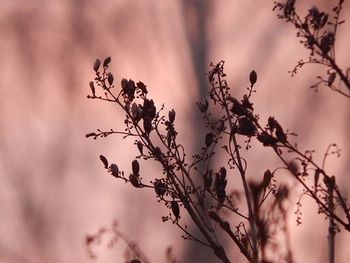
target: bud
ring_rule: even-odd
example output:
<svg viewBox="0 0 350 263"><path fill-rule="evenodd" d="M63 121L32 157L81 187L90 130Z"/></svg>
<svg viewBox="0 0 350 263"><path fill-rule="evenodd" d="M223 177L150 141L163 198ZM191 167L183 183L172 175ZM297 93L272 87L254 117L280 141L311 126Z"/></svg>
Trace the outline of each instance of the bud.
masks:
<svg viewBox="0 0 350 263"><path fill-rule="evenodd" d="M144 118L143 120L143 124L146 135L149 135L152 129L152 125L151 120Z"/></svg>
<svg viewBox="0 0 350 263"><path fill-rule="evenodd" d="M321 49L322 51L322 55L325 56L326 56L331 49L334 44L335 38L333 33L331 32L329 32L323 36L320 42Z"/></svg>
<svg viewBox="0 0 350 263"><path fill-rule="evenodd" d="M287 0L287 2L284 6L284 16L287 18L289 18L290 15L294 9L295 1L296 0Z"/></svg>
<svg viewBox="0 0 350 263"><path fill-rule="evenodd" d="M284 132L281 126L279 124L276 128L276 136L280 142L285 143L287 142L287 136Z"/></svg>
<svg viewBox="0 0 350 263"><path fill-rule="evenodd" d="M318 169L315 170L314 180L314 184L315 190L317 189L318 185L319 178L320 172L320 170Z"/></svg>
<svg viewBox="0 0 350 263"><path fill-rule="evenodd" d="M89 85L92 93L93 95L94 97L95 95L95 91L94 82L92 81L90 81Z"/></svg>
<svg viewBox="0 0 350 263"><path fill-rule="evenodd" d="M218 215L214 210L210 210L208 213L209 218L210 218L215 221L218 222L220 222L221 221Z"/></svg>
<svg viewBox="0 0 350 263"><path fill-rule="evenodd" d="M249 78L251 86L252 86L256 83L257 79L257 73L253 70L250 74Z"/></svg>
<svg viewBox="0 0 350 263"><path fill-rule="evenodd" d="M289 170L292 174L296 176L297 174L298 176L298 171L299 169L297 164L296 161L292 160L294 161L289 162L288 167Z"/></svg>
<svg viewBox="0 0 350 263"><path fill-rule="evenodd" d="M328 20L328 14L324 14L321 21L320 28L323 28L326 24Z"/></svg>
<svg viewBox="0 0 350 263"><path fill-rule="evenodd" d="M111 172L113 176L118 177L119 175L119 169L117 165L113 163L112 163L110 167Z"/></svg>
<svg viewBox="0 0 350 263"><path fill-rule="evenodd" d="M138 141L137 143L138 151L139 149L141 156L143 153L143 145L141 141Z"/></svg>
<svg viewBox="0 0 350 263"><path fill-rule="evenodd" d="M107 158L102 155L100 155L100 159L104 165L107 170L108 166L108 160L106 159Z"/></svg>
<svg viewBox="0 0 350 263"><path fill-rule="evenodd" d="M107 68L109 64L111 61L111 57L110 56L106 58L103 63L103 67Z"/></svg>
<svg viewBox="0 0 350 263"><path fill-rule="evenodd" d="M131 106L131 114L134 122L135 121L137 123L141 120L143 113L143 111L141 105L136 105L138 104L134 103Z"/></svg>
<svg viewBox="0 0 350 263"><path fill-rule="evenodd" d="M135 85L137 85L137 89L138 88L143 92L141 93L147 94L148 92L146 86L143 82L139 81L141 82L139 82Z"/></svg>
<svg viewBox="0 0 350 263"><path fill-rule="evenodd" d="M100 64L100 60L98 59L97 58L93 66L94 71L97 72L99 70Z"/></svg>
<svg viewBox="0 0 350 263"><path fill-rule="evenodd" d="M334 189L336 185L335 178L335 176L331 176L331 177L326 175L323 177L323 181L328 189L329 190L334 190Z"/></svg>
<svg viewBox="0 0 350 263"><path fill-rule="evenodd" d="M178 219L180 214L179 206L177 202L176 201L172 201L171 204L171 208L174 215L176 219Z"/></svg>
<svg viewBox="0 0 350 263"><path fill-rule="evenodd" d="M121 86L124 93L127 93L128 89L128 80L124 78L121 80Z"/></svg>
<svg viewBox="0 0 350 263"><path fill-rule="evenodd" d="M156 180L154 183L154 188L156 193L159 197L163 197L166 192L166 187L165 182L164 184L161 180L157 179Z"/></svg>
<svg viewBox="0 0 350 263"><path fill-rule="evenodd" d="M173 124L175 119L176 112L175 112L173 108L171 111L169 111L168 115L170 123Z"/></svg>
<svg viewBox="0 0 350 263"><path fill-rule="evenodd" d="M273 176L270 170L269 169L265 171L262 184L262 187L265 188L270 184L272 177Z"/></svg>
<svg viewBox="0 0 350 263"><path fill-rule="evenodd" d="M211 133L209 133L206 135L205 142L206 147L208 147L212 144L214 139L214 135Z"/></svg>
<svg viewBox="0 0 350 263"><path fill-rule="evenodd" d="M155 147L154 151L153 152L154 157L158 159L162 158L161 157L161 149L159 147Z"/></svg>
<svg viewBox="0 0 350 263"><path fill-rule="evenodd" d="M107 79L109 84L112 85L114 81L114 77L112 73L108 73Z"/></svg>
<svg viewBox="0 0 350 263"><path fill-rule="evenodd" d="M242 135L245 135L250 137L255 135L256 131L256 128L254 124L249 118L245 117L241 118L240 117L239 122L238 133Z"/></svg>
<svg viewBox="0 0 350 263"><path fill-rule="evenodd" d="M139 163L136 159L132 161L132 169L133 173L137 176L139 175L140 167Z"/></svg>
<svg viewBox="0 0 350 263"><path fill-rule="evenodd" d="M336 73L334 72L332 72L331 74L330 72L327 83L329 87L332 85L336 77Z"/></svg>
<svg viewBox="0 0 350 263"><path fill-rule="evenodd" d="M130 174L129 177L129 179L131 183L133 186L138 188L139 186L140 188L140 183L137 176L134 174Z"/></svg>

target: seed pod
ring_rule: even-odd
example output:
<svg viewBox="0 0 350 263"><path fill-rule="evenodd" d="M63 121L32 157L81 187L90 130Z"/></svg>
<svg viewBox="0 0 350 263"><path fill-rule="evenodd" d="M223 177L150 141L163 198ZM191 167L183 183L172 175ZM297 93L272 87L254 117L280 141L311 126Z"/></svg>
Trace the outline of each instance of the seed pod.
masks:
<svg viewBox="0 0 350 263"><path fill-rule="evenodd" d="M273 146L279 141L276 138L269 134L265 132L262 133L257 136L257 139L264 144L262 145L264 146Z"/></svg>
<svg viewBox="0 0 350 263"><path fill-rule="evenodd" d="M291 161L290 163L289 161L288 167L289 171L294 175L296 176L298 175L298 171L299 169L297 164L296 161Z"/></svg>
<svg viewBox="0 0 350 263"><path fill-rule="evenodd" d="M281 126L279 124L276 128L276 136L279 140L280 142L285 143L287 142L287 136L284 132Z"/></svg>
<svg viewBox="0 0 350 263"><path fill-rule="evenodd" d="M128 80L124 78L121 80L121 85L123 92L127 94L128 92Z"/></svg>
<svg viewBox="0 0 350 263"><path fill-rule="evenodd" d="M153 152L154 157L158 159L162 158L161 157L161 153L162 153L160 148L159 147L155 147L154 151Z"/></svg>
<svg viewBox="0 0 350 263"><path fill-rule="evenodd" d="M112 85L114 81L114 77L112 73L108 73L107 79L109 84Z"/></svg>
<svg viewBox="0 0 350 263"><path fill-rule="evenodd" d="M172 125L174 122L176 113L173 108L170 112L169 110L168 117L169 117L169 121Z"/></svg>
<svg viewBox="0 0 350 263"><path fill-rule="evenodd" d="M112 163L110 167L111 172L114 177L118 177L119 175L119 169L117 165L113 163Z"/></svg>
<svg viewBox="0 0 350 263"><path fill-rule="evenodd" d="M323 28L326 24L328 20L328 14L324 14L321 21L320 28Z"/></svg>
<svg viewBox="0 0 350 263"><path fill-rule="evenodd" d="M319 169L316 169L314 177L314 186L316 190L317 188L319 179L320 171Z"/></svg>
<svg viewBox="0 0 350 263"><path fill-rule="evenodd" d="M212 144L214 139L214 135L211 133L209 133L206 135L205 142L206 147L208 147Z"/></svg>
<svg viewBox="0 0 350 263"><path fill-rule="evenodd" d="M268 169L267 169L264 174L262 185L263 188L266 188L270 183L273 175L272 174L270 170Z"/></svg>
<svg viewBox="0 0 350 263"><path fill-rule="evenodd" d="M101 63L99 59L96 59L96 60L93 66L94 71L97 72L99 70L100 64Z"/></svg>
<svg viewBox="0 0 350 263"><path fill-rule="evenodd" d="M178 203L176 201L172 201L171 204L171 208L174 215L176 219L178 219L180 214L180 211Z"/></svg>
<svg viewBox="0 0 350 263"><path fill-rule="evenodd" d="M254 136L256 132L256 128L252 121L248 118L246 117L242 117L244 118L240 118L239 121L238 133L242 135L250 136Z"/></svg>
<svg viewBox="0 0 350 263"><path fill-rule="evenodd" d="M287 18L289 18L290 15L294 9L295 1L296 0L287 0L287 2L284 6L284 16Z"/></svg>
<svg viewBox="0 0 350 263"><path fill-rule="evenodd" d="M141 93L147 94L148 92L146 86L143 82L139 81L141 82L139 82L135 85L137 85L137 89L138 88L143 92Z"/></svg>
<svg viewBox="0 0 350 263"><path fill-rule="evenodd" d="M143 110L141 106L142 105L138 105L135 103L134 102L131 106L131 113L133 121L137 123L140 121L143 115Z"/></svg>
<svg viewBox="0 0 350 263"><path fill-rule="evenodd" d="M140 188L140 183L137 176L134 174L130 174L129 177L129 179L131 183L133 186L138 188L139 186Z"/></svg>
<svg viewBox="0 0 350 263"><path fill-rule="evenodd" d="M249 78L251 86L252 86L256 83L257 79L257 73L253 70L250 74Z"/></svg>
<svg viewBox="0 0 350 263"><path fill-rule="evenodd" d="M277 121L273 118L275 117L269 117L268 119L268 123L269 127L271 130L275 129L275 128L277 124Z"/></svg>
<svg viewBox="0 0 350 263"><path fill-rule="evenodd" d="M137 143L138 151L139 149L141 156L143 153L143 145L141 141L138 141Z"/></svg>
<svg viewBox="0 0 350 263"><path fill-rule="evenodd" d="M152 125L151 120L150 120L146 118L143 119L143 123L144 129L146 134L149 135L152 129Z"/></svg>
<svg viewBox="0 0 350 263"><path fill-rule="evenodd" d="M100 159L104 165L107 170L108 166L108 160L106 159L107 158L102 155L100 155Z"/></svg>
<svg viewBox="0 0 350 263"><path fill-rule="evenodd" d="M331 32L329 32L323 36L320 42L321 49L322 51L322 55L325 56L326 56L331 49L333 47L335 38L333 33Z"/></svg>
<svg viewBox="0 0 350 263"><path fill-rule="evenodd" d="M103 63L103 67L107 68L109 64L111 61L111 57L110 56L106 58Z"/></svg>
<svg viewBox="0 0 350 263"><path fill-rule="evenodd" d="M166 188L167 188L165 184L161 180L157 179L156 180L154 183L154 188L156 193L159 197L163 197L166 192Z"/></svg>
<svg viewBox="0 0 350 263"><path fill-rule="evenodd" d="M242 116L247 115L247 111L245 107L235 98L231 96L229 96L228 99L230 101L233 103L231 110L233 113L239 116Z"/></svg>
<svg viewBox="0 0 350 263"><path fill-rule="evenodd" d="M323 182L324 182L328 190L334 190L335 184L336 186L335 180L335 176L326 176L326 174L323 178Z"/></svg>
<svg viewBox="0 0 350 263"><path fill-rule="evenodd" d="M330 73L328 78L327 85L330 87L333 83L336 77L336 73L335 72L331 72L333 73Z"/></svg>
<svg viewBox="0 0 350 263"><path fill-rule="evenodd" d="M215 221L218 222L220 222L221 221L219 216L218 215L214 210L210 210L208 213L209 218L210 218Z"/></svg>
<svg viewBox="0 0 350 263"><path fill-rule="evenodd" d="M132 169L133 173L137 176L139 175L140 167L139 163L136 159L132 161Z"/></svg>
<svg viewBox="0 0 350 263"><path fill-rule="evenodd" d="M93 95L94 97L95 95L95 91L94 82L92 81L90 81L89 85L92 93Z"/></svg>

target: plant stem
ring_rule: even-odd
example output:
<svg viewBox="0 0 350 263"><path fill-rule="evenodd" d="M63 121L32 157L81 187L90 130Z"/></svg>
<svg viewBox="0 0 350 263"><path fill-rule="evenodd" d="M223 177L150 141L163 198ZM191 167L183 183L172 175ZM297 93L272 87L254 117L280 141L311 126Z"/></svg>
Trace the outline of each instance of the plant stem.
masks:
<svg viewBox="0 0 350 263"><path fill-rule="evenodd" d="M329 210L333 211L332 212L329 216L328 236L328 243L329 263L334 263L335 261L335 224L333 216L335 207L334 208L333 195L333 187L328 187L329 196L328 198L328 202Z"/></svg>
<svg viewBox="0 0 350 263"><path fill-rule="evenodd" d="M259 255L258 254L257 236L255 224L255 219L251 202L250 193L247 182L245 172L245 170L242 163L239 151L239 147L237 143L235 135L233 134L232 136L231 134L229 140L233 141L235 151L233 152L236 154L237 160L237 166L240 173L243 186L245 194L248 210L248 220L251 228L252 236L252 242L253 248L252 246L253 254L253 262L258 262ZM228 108L228 104L227 104L225 95L223 91L222 82L221 77L220 79L220 74L218 74L218 82L220 86L220 90L223 102L223 106L224 106L229 124L230 129L232 130L234 126L230 117L230 113ZM234 159L234 156L231 157Z"/></svg>

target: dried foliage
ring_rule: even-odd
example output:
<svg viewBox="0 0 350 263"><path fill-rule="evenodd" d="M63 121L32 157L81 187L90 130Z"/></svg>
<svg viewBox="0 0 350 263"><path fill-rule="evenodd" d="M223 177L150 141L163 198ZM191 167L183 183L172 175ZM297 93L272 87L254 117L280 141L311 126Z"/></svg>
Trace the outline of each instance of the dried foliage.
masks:
<svg viewBox="0 0 350 263"><path fill-rule="evenodd" d="M210 70L207 75L210 86L208 94L197 106L202 115L207 132L203 139L201 151L193 155L189 155L184 145L179 142L177 136L179 132L176 126L176 110L165 111L164 106L158 107L150 97L146 85L140 81L122 79L119 87L115 84L113 74L109 72L110 56L102 64L98 58L93 66L96 76L90 84L91 93L87 98L110 102L118 105L125 114L125 129L121 131L112 130L91 132L86 137L98 138L118 134L126 138L133 138L139 153L131 163L131 171L126 173L102 154L100 157L103 167L117 179L128 183L138 190L145 189L153 189L156 201L162 204L169 209L169 214L162 217L163 222L171 222L181 230L183 238L196 242L210 249L223 262L231 262L226 252L233 247L223 245L222 232L228 237L248 262L293 262L293 256L289 246L287 219L290 189L278 180L277 175L280 170L287 170L302 187L303 191L297 203L297 223L301 224L301 197L308 196L318 205L318 213L324 215L330 221L329 246L334 248L334 239L336 232L341 230L350 231L350 207L340 190L335 177L325 170L326 159L331 155L340 156L340 149L333 142L327 149L321 164L314 161L314 151L302 150L295 141L294 133L288 131L281 122L272 116L265 122L261 121L252 102L258 80L258 74L253 70L247 78L249 82L245 94L240 98L233 97L224 70L224 61L210 65ZM296 0L290 0L284 3L275 2L274 10L278 11L278 17L294 25L298 31L297 36L310 52L308 61L301 60L292 72L294 74L305 64L311 63L324 65L327 69L327 78L318 77L320 81L312 87L316 88L322 84L349 98L350 84L347 74L337 65L335 57L335 45L338 26L342 24L340 15L344 1L339 1L332 14L319 11L317 7L312 7L303 19L296 13ZM243 155L250 153L252 140L259 142L262 147L268 147L281 161L281 167L267 169L256 181L248 181L246 173L254 173L254 165L249 163ZM162 167L162 175L152 178L143 174L142 169L143 164L152 160ZM201 234L200 236L193 234L182 218L184 214L188 215ZM211 168L210 163L216 154L225 157L217 170ZM238 177L242 185L232 188L231 180ZM271 236L283 235L285 242L278 242ZM91 243L96 239L90 237L86 243ZM144 260L139 255L136 260Z"/></svg>

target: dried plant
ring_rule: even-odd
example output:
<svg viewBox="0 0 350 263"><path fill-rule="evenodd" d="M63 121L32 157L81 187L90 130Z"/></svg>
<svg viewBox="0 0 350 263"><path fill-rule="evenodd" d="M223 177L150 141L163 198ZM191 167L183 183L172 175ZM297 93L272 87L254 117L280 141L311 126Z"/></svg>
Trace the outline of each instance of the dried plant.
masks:
<svg viewBox="0 0 350 263"><path fill-rule="evenodd" d="M130 184L137 189L153 189L156 201L162 204L169 209L169 214L162 217L163 222L171 222L181 230L183 238L196 242L210 249L223 262L231 262L226 251L233 246L223 246L222 233L226 235L249 262L293 262L293 256L289 244L289 235L287 223L287 210L289 206L290 188L279 180L277 175L282 169L287 170L302 187L303 191L297 204L297 223L301 224L301 196L308 196L316 202L319 214L325 215L329 221L329 262L334 262L335 252L334 239L336 233L342 229L350 232L350 208L336 181L336 177L329 174L325 169L326 159L331 155L340 156L340 149L333 142L327 149L321 164L313 160L314 151L302 150L294 140L293 133L288 131L272 116L265 122L261 121L252 103L257 83L257 72L251 71L248 86L241 99L233 97L224 72L224 61L210 65L210 70L207 75L210 86L208 94L202 101L197 103L198 109L202 114L207 133L203 139L203 146L200 152L190 156L183 144L176 138L179 132L176 125L176 111L173 109L165 113L164 106L158 107L150 97L146 85L140 81L136 83L132 80L122 79L120 88L115 85L113 75L109 70L110 56L101 63L98 58L93 66L96 76L94 81L90 82L91 93L87 98L115 103L125 114L125 131L112 130L106 131L98 130L85 135L95 139L115 134L134 139L134 144L140 152L131 163L130 173L122 171L119 166L104 156L99 155L104 168L116 178ZM279 11L278 17L295 25L302 43L311 52L308 62L299 61L292 74L307 63L321 64L327 67L328 80L318 77L321 81L313 87L317 88L322 83L348 98L350 87L348 76L337 64L335 58L335 43L338 26L344 22L340 20L340 12L344 1L340 1L333 10L334 18L313 6L303 20L295 10L295 0L284 3L276 2L274 9ZM254 173L254 165L249 163L244 156L249 154L252 139L259 142L262 147L268 147L281 161L281 167L267 169L258 181L248 180L247 173ZM163 175L152 178L142 172L143 163L153 160L161 165ZM186 214L202 235L196 235L191 232L182 218ZM226 158L221 160L220 168L215 170L211 166L213 157L220 154ZM238 176L242 185L232 189L231 181ZM278 242L272 237L278 234L283 237L283 242ZM338 76L339 86L333 83Z"/></svg>

